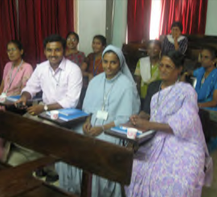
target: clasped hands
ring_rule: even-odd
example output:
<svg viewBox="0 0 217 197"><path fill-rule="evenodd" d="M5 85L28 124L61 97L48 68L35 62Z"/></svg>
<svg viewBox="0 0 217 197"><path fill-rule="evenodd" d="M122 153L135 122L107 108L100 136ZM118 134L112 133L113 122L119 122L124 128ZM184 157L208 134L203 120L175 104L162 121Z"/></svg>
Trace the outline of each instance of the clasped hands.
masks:
<svg viewBox="0 0 217 197"><path fill-rule="evenodd" d="M140 115L132 115L130 118L130 124L134 125L132 126L136 128L137 128L137 129L142 131L146 131L150 129L150 124L151 124L147 118ZM128 126L130 125L125 125Z"/></svg>
<svg viewBox="0 0 217 197"><path fill-rule="evenodd" d="M83 131L85 135L86 133L86 135L94 137L99 135L103 132L103 128L99 126L92 127L91 123L88 121L86 121L83 126Z"/></svg>

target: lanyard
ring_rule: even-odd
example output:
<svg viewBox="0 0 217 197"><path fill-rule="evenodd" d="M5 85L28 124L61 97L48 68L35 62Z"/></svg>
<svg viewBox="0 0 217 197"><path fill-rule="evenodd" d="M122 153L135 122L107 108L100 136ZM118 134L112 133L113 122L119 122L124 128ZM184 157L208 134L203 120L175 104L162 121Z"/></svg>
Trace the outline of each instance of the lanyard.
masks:
<svg viewBox="0 0 217 197"><path fill-rule="evenodd" d="M6 90L5 94L7 95L7 93L11 86L13 81L15 78L17 74L18 73L21 66L23 62L23 59L17 68L15 75L12 77L13 72L14 68L14 66L11 67L10 74L9 84L7 89Z"/></svg>
<svg viewBox="0 0 217 197"><path fill-rule="evenodd" d="M56 86L59 86L59 84L61 76L61 70L59 70L59 73L58 80L56 79L55 74L55 72L53 75L52 70L50 70L51 72L51 74L53 78L56 82Z"/></svg>
<svg viewBox="0 0 217 197"><path fill-rule="evenodd" d="M103 100L102 111L104 111L106 102L109 94L114 86L117 80L117 77L114 82L112 84L110 88L107 92L106 94L105 91L106 80L105 78L104 85L103 96Z"/></svg>
<svg viewBox="0 0 217 197"><path fill-rule="evenodd" d="M94 56L93 69L93 75L96 76L97 75L97 71L99 67L100 63L101 65L102 59L100 61L96 66L95 68L95 61L96 57Z"/></svg>
<svg viewBox="0 0 217 197"><path fill-rule="evenodd" d="M173 85L172 86L167 94L165 94L160 102L159 101L160 94L162 90L161 89L162 81L159 87L158 95L157 100L157 106L155 110L154 109L154 113L152 117L154 118L152 118L155 122L155 118L157 117L155 117L157 114L158 110L160 106L164 101L167 95L169 95L172 90L175 86L177 82Z"/></svg>

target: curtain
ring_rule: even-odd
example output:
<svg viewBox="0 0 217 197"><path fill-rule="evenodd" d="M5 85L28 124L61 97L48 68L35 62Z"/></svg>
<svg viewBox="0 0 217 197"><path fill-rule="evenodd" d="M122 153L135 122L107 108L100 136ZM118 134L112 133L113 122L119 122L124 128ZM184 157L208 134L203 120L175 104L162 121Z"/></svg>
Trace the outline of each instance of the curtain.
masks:
<svg viewBox="0 0 217 197"><path fill-rule="evenodd" d="M1 0L0 3L0 40L1 44L0 51L0 79L2 78L4 66L9 61L8 56L6 50L7 43L11 40L17 38L17 21L16 4L15 0Z"/></svg>
<svg viewBox="0 0 217 197"><path fill-rule="evenodd" d="M128 41L131 42L140 42L143 40L148 40L149 38L150 19L151 13L151 0L128 0L127 15L128 35Z"/></svg>
<svg viewBox="0 0 217 197"><path fill-rule="evenodd" d="M43 41L48 35L57 33L61 35L61 36L65 38L68 32L74 30L74 25L73 0L26 0L28 1L23 0L19 0L19 34L20 40L24 46L25 54L24 58L26 62L30 63L34 68L36 64L45 60L43 45Z"/></svg>
<svg viewBox="0 0 217 197"><path fill-rule="evenodd" d="M182 22L183 28L183 34L204 34L205 32L206 19L207 7L208 0L161 0L162 5L161 10L160 33L159 31L160 35L165 35L171 32L171 26L174 21L178 21Z"/></svg>

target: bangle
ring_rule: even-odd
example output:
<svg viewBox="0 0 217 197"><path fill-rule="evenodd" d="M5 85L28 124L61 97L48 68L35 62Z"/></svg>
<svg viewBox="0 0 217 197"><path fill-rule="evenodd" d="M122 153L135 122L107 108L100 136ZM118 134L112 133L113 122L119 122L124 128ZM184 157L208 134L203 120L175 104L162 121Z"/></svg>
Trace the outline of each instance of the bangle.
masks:
<svg viewBox="0 0 217 197"><path fill-rule="evenodd" d="M105 129L104 125L100 126L102 127L102 131L105 131Z"/></svg>

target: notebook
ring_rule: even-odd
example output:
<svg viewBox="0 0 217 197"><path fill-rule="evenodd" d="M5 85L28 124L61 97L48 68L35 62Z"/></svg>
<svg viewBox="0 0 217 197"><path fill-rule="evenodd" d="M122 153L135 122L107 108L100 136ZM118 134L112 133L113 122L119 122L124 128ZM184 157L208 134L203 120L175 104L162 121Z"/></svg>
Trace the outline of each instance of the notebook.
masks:
<svg viewBox="0 0 217 197"><path fill-rule="evenodd" d="M75 109L58 109L60 110L56 110L59 111L59 119L67 122L68 121L69 121L83 117L86 117L90 115L86 113L81 110ZM48 112L45 113L49 115L50 115L50 114L49 110ZM64 114L62 113L63 111L64 113ZM65 113L66 112L68 113Z"/></svg>
<svg viewBox="0 0 217 197"><path fill-rule="evenodd" d="M151 138L152 137L153 137L156 131L155 130L151 130L143 132L139 130L138 130L137 134L136 141L140 142L139 143ZM113 127L112 126L111 131L119 133L124 134L127 136L127 127L119 126L115 127Z"/></svg>
<svg viewBox="0 0 217 197"><path fill-rule="evenodd" d="M9 101L14 101L14 102L20 99L21 97L21 95L16 95L14 96L8 96L7 99Z"/></svg>

